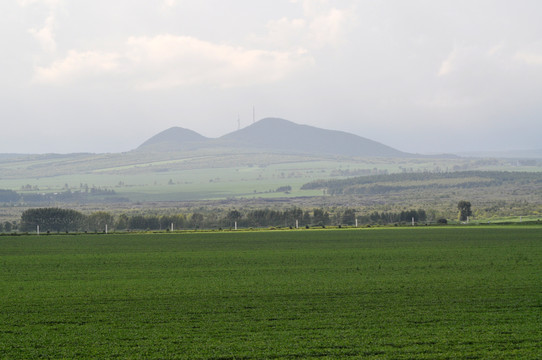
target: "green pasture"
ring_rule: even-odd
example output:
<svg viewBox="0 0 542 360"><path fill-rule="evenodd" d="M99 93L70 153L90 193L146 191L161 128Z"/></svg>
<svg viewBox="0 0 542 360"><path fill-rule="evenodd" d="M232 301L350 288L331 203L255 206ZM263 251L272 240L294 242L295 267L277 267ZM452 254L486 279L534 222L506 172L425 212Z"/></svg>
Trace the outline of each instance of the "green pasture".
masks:
<svg viewBox="0 0 542 360"><path fill-rule="evenodd" d="M0 236L0 358L19 359L55 358L186 359L283 359L306 358L421 359L456 359L541 358L542 348L542 226L487 226L479 227L406 228L138 234L22 236Z"/></svg>
<svg viewBox="0 0 542 360"><path fill-rule="evenodd" d="M126 197L133 201L175 201L213 199L224 199L230 197L276 197L313 196L322 195L321 191L303 191L299 189L304 183L317 179L340 178L339 172L345 170L373 169L376 165L369 161L358 163L354 161L300 161L266 165L267 166L247 165L221 167L216 163L214 167L204 168L169 169L168 166L175 163L182 163L185 159L161 161L140 165L135 164L111 168L102 168L82 173L28 178L0 179L0 189L9 189L21 192L21 186L30 185L39 189L29 192L59 192L68 189L72 191L81 190L81 185L85 185L116 190L117 196ZM292 191L288 194L273 191L282 186L292 186Z"/></svg>
<svg viewBox="0 0 542 360"><path fill-rule="evenodd" d="M252 153L227 154L220 156L216 154L193 154L189 153L155 154L124 153L120 154L77 154L57 156L31 156L0 161L0 188L21 191L22 186L29 185L34 189L29 192L58 192L67 190L77 191L84 185L116 190L118 196L129 198L133 201L175 201L213 199L223 199L231 197L288 197L321 195L321 191L303 191L299 189L305 183L316 180L338 179L360 175L362 171L374 173L384 173L452 171L463 169L512 169L516 171L538 171L539 167L529 166L511 167L510 161L484 161L466 158L434 159L428 158L408 159L320 157L303 155ZM288 185L292 187L290 194L269 192Z"/></svg>

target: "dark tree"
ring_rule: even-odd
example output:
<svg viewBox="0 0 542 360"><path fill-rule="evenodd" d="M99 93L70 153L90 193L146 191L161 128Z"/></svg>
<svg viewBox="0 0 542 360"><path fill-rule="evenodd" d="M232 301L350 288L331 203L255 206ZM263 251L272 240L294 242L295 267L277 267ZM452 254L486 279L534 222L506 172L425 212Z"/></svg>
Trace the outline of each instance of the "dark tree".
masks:
<svg viewBox="0 0 542 360"><path fill-rule="evenodd" d="M468 217L472 215L471 207L471 203L467 201L461 200L463 201L459 201L458 205L459 215L459 220L461 221L465 221L469 218Z"/></svg>
<svg viewBox="0 0 542 360"><path fill-rule="evenodd" d="M324 209L314 209L313 212L313 224L321 226L328 225L330 220L329 214L328 212L323 210Z"/></svg>
<svg viewBox="0 0 542 360"><path fill-rule="evenodd" d="M23 212L21 218L21 230L26 231L34 231L39 224L41 230L60 231L73 231L80 230L83 226L85 218L83 214L77 211L69 209L53 208L38 208L34 209L28 209Z"/></svg>
<svg viewBox="0 0 542 360"><path fill-rule="evenodd" d="M228 221L237 221L241 219L242 218L242 214L237 210L232 210L230 211L229 211L226 217Z"/></svg>
<svg viewBox="0 0 542 360"><path fill-rule="evenodd" d="M198 213L193 213L190 219L190 225L194 228L199 228L203 225L204 217L202 214Z"/></svg>
<svg viewBox="0 0 542 360"><path fill-rule="evenodd" d="M132 229L142 230L147 229L147 222L146 218L142 215L135 215L131 217L130 216L128 223L128 228L134 230Z"/></svg>
<svg viewBox="0 0 542 360"><path fill-rule="evenodd" d="M346 209L342 215L341 222L342 224L349 225L353 225L355 222L355 209Z"/></svg>
<svg viewBox="0 0 542 360"><path fill-rule="evenodd" d="M0 202L16 202L20 200L20 195L17 193L11 190L6 190L0 189Z"/></svg>
<svg viewBox="0 0 542 360"><path fill-rule="evenodd" d="M125 214L121 214L118 218L115 225L115 228L120 230L124 230L128 229L129 225L129 219L127 215Z"/></svg>
<svg viewBox="0 0 542 360"><path fill-rule="evenodd" d="M110 213L102 211L98 211L93 213L87 217L88 225L89 230L94 231L104 231L107 224L111 228L113 228L115 223L114 222L114 217Z"/></svg>

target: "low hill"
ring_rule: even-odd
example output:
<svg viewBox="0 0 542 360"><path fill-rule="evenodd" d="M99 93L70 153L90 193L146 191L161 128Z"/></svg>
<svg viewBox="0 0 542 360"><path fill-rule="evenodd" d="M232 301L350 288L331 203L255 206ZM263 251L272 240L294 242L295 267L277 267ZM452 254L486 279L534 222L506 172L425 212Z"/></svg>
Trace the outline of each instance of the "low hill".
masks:
<svg viewBox="0 0 542 360"><path fill-rule="evenodd" d="M216 139L207 138L193 131L181 128L172 128L155 135L140 146L137 150L149 151L167 151L200 150L208 148L233 149L248 149L273 153L287 153L321 155L332 155L362 157L381 157L394 158L411 157L411 154L405 153L375 141L342 131L328 130L306 125L300 125L287 120L276 118L265 118L247 127L225 135Z"/></svg>
<svg viewBox="0 0 542 360"><path fill-rule="evenodd" d="M194 131L179 127L172 127L153 136L138 147L137 150L156 151L171 151L190 150L199 148L206 145L205 144L210 138L205 137Z"/></svg>

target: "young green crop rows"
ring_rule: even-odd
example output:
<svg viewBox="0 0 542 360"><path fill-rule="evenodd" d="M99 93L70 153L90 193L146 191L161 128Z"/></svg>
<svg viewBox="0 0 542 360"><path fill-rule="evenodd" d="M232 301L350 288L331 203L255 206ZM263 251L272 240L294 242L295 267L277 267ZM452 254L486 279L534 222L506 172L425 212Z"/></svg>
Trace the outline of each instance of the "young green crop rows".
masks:
<svg viewBox="0 0 542 360"><path fill-rule="evenodd" d="M440 228L289 231L123 235L80 235L0 237L0 358L260 359L265 358L362 358L367 359L538 358L542 356L542 227Z"/></svg>

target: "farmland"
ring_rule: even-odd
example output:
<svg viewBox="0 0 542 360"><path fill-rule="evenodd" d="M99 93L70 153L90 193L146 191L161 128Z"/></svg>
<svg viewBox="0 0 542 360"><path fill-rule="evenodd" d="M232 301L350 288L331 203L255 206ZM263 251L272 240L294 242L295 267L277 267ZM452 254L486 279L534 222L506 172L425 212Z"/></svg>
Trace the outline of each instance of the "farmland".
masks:
<svg viewBox="0 0 542 360"><path fill-rule="evenodd" d="M0 236L0 358L146 358L229 359L290 358L419 358L434 359L457 358L537 358L541 356L542 274L542 227L532 226L444 227L236 232L200 232L145 234Z"/></svg>
<svg viewBox="0 0 542 360"><path fill-rule="evenodd" d="M85 186L114 190L117 196L134 201L188 201L232 198L303 197L320 196L322 191L302 190L301 186L309 181L339 179L353 176L409 172L443 172L465 170L505 170L539 172L541 168L540 161L523 161L504 159L433 158L407 159L365 158L243 152L234 154L210 153L129 153L115 154L28 155L4 159L0 156L0 189L7 189L29 193L55 193L67 191L83 191ZM290 194L273 191L282 186L292 186Z"/></svg>
<svg viewBox="0 0 542 360"><path fill-rule="evenodd" d="M232 209L252 210L269 209L282 210L297 207L310 211L315 208L323 208L332 214L347 208L354 208L361 217L376 212L399 212L412 208L422 208L429 214L432 221L441 218L453 219L457 217L457 203L462 200L472 201L474 218L480 221L495 221L509 216L540 219L541 195L539 181L530 178L540 177L540 160L456 158L361 158L299 154L271 154L260 152L241 151L236 153L199 152L173 153L150 153L132 152L117 154L20 155L0 158L0 225L9 220L15 230L22 213L28 208L50 206L67 207L88 214L98 210L107 211L116 216L127 214L159 215L226 212ZM336 192L335 184L362 177L370 183L356 185ZM502 172L514 172L513 181L498 182ZM497 179L479 175L487 170L489 175L496 173ZM8 197L2 196L2 192L10 192Z"/></svg>

